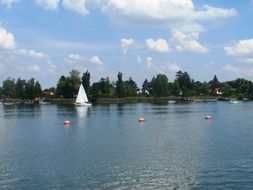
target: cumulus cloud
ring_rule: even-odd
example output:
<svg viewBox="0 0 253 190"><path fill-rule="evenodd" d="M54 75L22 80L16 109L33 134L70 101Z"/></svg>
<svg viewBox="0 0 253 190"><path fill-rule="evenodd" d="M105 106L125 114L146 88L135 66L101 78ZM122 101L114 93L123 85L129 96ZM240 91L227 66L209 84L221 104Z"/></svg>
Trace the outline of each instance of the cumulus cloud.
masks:
<svg viewBox="0 0 253 190"><path fill-rule="evenodd" d="M199 34L198 32L185 33L177 29L173 29L172 32L172 39L176 46L176 50L182 52L190 52L203 53L207 53L208 51L209 50L198 42Z"/></svg>
<svg viewBox="0 0 253 190"><path fill-rule="evenodd" d="M3 74L5 72L6 68L4 64L0 64L0 74Z"/></svg>
<svg viewBox="0 0 253 190"><path fill-rule="evenodd" d="M114 17L115 18L122 17L142 21L146 19L161 22L161 21L180 20L204 20L220 18L225 18L237 15L237 11L234 9L229 9L213 7L208 5L203 5L200 10L196 9L192 0L182 0L178 1L172 0L149 0L148 2L145 0L100 0L99 3L104 13Z"/></svg>
<svg viewBox="0 0 253 190"><path fill-rule="evenodd" d="M234 16L238 14L236 10L232 8L225 8L215 7L208 5L198 6L201 8L196 8L192 0L182 0L178 1L174 0L125 0L63 0L62 3L63 7L70 10L75 11L83 15L89 14L89 9L93 9L95 8L101 10L104 14L109 16L115 19L127 19L134 22L144 22L151 21L159 23L163 22L167 22L173 20L185 20L192 21L207 20L221 18L226 18ZM46 7L57 7L59 0L35 0L41 3L45 2L49 2L45 4L55 5Z"/></svg>
<svg viewBox="0 0 253 190"><path fill-rule="evenodd" d="M66 62L70 63L74 63L78 62L86 60L85 59L85 58L78 54L69 54L66 60Z"/></svg>
<svg viewBox="0 0 253 190"><path fill-rule="evenodd" d="M156 40L152 39L148 39L146 40L146 44L148 48L148 49L159 52L163 53L165 52L169 52L170 50L170 48L168 42L164 39L158 39Z"/></svg>
<svg viewBox="0 0 253 190"><path fill-rule="evenodd" d="M42 7L46 9L52 10L56 10L58 8L60 0L35 0L35 1L37 5Z"/></svg>
<svg viewBox="0 0 253 190"><path fill-rule="evenodd" d="M150 68L153 66L153 58L151 57L147 57L146 59L147 67Z"/></svg>
<svg viewBox="0 0 253 190"><path fill-rule="evenodd" d="M15 51L16 53L16 54L29 57L36 58L40 59L49 58L49 56L47 54L33 50L25 49L19 49Z"/></svg>
<svg viewBox="0 0 253 190"><path fill-rule="evenodd" d="M176 73L178 71L182 70L180 66L178 64L174 63L173 64L169 64L168 67L171 72L175 72Z"/></svg>
<svg viewBox="0 0 253 190"><path fill-rule="evenodd" d="M246 40L241 40L236 43L232 46L228 46L224 48L224 50L227 55L234 56L253 56L253 39L248 39Z"/></svg>
<svg viewBox="0 0 253 190"><path fill-rule="evenodd" d="M35 73L37 73L41 71L41 69L38 65L34 64L30 65L29 64L28 69L29 71Z"/></svg>
<svg viewBox="0 0 253 190"><path fill-rule="evenodd" d="M123 55L126 55L130 46L132 46L134 43L134 39L130 38L128 39L122 38L121 41L121 46L123 53Z"/></svg>
<svg viewBox="0 0 253 190"><path fill-rule="evenodd" d="M21 0L1 0L1 4L5 5L8 9L9 8L13 5L12 4L19 2Z"/></svg>
<svg viewBox="0 0 253 190"><path fill-rule="evenodd" d="M14 49L16 45L15 40L15 39L12 33L10 33L4 28L0 26L0 50L1 48L6 49Z"/></svg>
<svg viewBox="0 0 253 190"><path fill-rule="evenodd" d="M223 68L223 70L230 73L230 74L234 74L237 77L251 77L253 74L253 68L251 67L238 67L237 65L237 67L230 64L226 64Z"/></svg>
<svg viewBox="0 0 253 190"><path fill-rule="evenodd" d="M103 65L103 63L98 56L94 56L90 58L90 62L96 65Z"/></svg>
<svg viewBox="0 0 253 190"><path fill-rule="evenodd" d="M86 0L63 0L62 3L62 4L64 8L72 11L76 11L78 13L82 15L85 15L89 13L89 12L86 7Z"/></svg>
<svg viewBox="0 0 253 190"><path fill-rule="evenodd" d="M142 63L142 57L141 59L140 55L137 55L136 59L138 63Z"/></svg>

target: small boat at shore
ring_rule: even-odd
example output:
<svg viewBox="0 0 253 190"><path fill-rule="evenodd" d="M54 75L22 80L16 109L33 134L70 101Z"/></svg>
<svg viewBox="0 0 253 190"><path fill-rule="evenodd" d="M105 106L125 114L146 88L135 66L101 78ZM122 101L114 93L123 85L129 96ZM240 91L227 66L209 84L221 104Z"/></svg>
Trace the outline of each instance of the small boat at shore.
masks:
<svg viewBox="0 0 253 190"><path fill-rule="evenodd" d="M168 104L175 104L177 102L174 100L170 100L169 99Z"/></svg>
<svg viewBox="0 0 253 190"><path fill-rule="evenodd" d="M3 105L8 106L13 106L14 104L14 102L4 102Z"/></svg>
<svg viewBox="0 0 253 190"><path fill-rule="evenodd" d="M235 104L240 103L236 100L233 99L229 101L229 104Z"/></svg>

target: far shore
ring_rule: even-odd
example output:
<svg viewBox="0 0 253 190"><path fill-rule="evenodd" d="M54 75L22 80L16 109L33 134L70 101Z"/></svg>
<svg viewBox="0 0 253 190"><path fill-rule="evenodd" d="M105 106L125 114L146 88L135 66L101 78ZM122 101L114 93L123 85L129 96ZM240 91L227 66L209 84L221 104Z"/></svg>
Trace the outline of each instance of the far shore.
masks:
<svg viewBox="0 0 253 190"><path fill-rule="evenodd" d="M123 104L142 103L163 103L167 102L171 103L176 102L189 102L193 101L198 102L210 102L217 101L219 97L209 96L204 96L184 97L176 97L172 96L168 97L143 97L139 96L137 97L115 98L100 98L95 101L91 102L94 104ZM48 103L63 105L72 105L75 101L75 99L74 99L53 98L47 100ZM4 99L6 100L2 100L2 102L12 102L15 104L36 104L32 102L34 101L29 101L32 103L27 103L27 101L22 99ZM228 99L223 99L226 100L230 100L230 98L226 98ZM38 104L40 103L35 103Z"/></svg>

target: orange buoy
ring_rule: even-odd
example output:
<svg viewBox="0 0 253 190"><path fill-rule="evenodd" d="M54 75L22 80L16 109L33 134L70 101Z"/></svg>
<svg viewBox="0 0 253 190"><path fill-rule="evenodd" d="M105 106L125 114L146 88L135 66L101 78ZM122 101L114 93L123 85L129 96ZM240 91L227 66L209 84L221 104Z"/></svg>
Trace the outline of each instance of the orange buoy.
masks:
<svg viewBox="0 0 253 190"><path fill-rule="evenodd" d="M64 120L64 125L70 125L71 123L71 121L69 120Z"/></svg>
<svg viewBox="0 0 253 190"><path fill-rule="evenodd" d="M140 117L138 121L140 122L144 122L145 121L144 117Z"/></svg>
<svg viewBox="0 0 253 190"><path fill-rule="evenodd" d="M212 119L212 116L208 115L204 118L208 120Z"/></svg>

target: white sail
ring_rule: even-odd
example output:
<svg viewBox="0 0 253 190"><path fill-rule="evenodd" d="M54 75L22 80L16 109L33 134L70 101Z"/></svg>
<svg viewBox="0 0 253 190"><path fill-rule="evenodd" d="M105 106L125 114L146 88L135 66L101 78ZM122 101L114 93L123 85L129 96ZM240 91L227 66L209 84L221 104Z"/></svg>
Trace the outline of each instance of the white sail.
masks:
<svg viewBox="0 0 253 190"><path fill-rule="evenodd" d="M88 99L86 93L82 84L81 84L79 88L78 94L75 102L76 105L88 105L89 103L88 104Z"/></svg>

